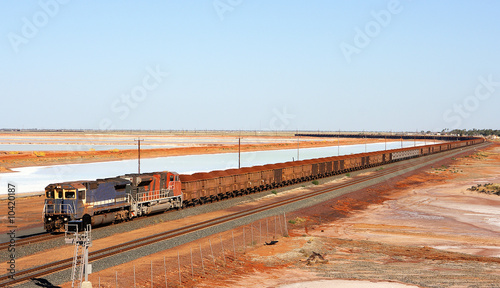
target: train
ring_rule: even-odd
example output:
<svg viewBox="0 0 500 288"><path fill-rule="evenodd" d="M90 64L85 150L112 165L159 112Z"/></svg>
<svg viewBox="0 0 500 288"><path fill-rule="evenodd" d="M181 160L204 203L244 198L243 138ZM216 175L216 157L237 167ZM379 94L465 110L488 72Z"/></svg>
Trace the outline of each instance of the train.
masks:
<svg viewBox="0 0 500 288"><path fill-rule="evenodd" d="M381 165L477 144L485 142L481 137L467 140L373 152L321 158L273 164L184 175L169 171L135 174L128 174L105 179L74 181L50 184L45 187L45 199L43 211L44 228L48 232L64 232L66 224L71 221L81 221L82 227L97 226L131 220L136 217L197 205L286 186Z"/></svg>

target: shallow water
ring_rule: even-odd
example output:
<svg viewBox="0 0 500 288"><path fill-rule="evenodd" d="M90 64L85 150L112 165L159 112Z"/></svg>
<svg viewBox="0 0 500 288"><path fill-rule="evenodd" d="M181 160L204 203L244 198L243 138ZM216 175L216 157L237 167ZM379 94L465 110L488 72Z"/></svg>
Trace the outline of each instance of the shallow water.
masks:
<svg viewBox="0 0 500 288"><path fill-rule="evenodd" d="M110 144L106 145L82 144L0 144L0 151L89 151L92 149L97 151L101 151L117 149L120 150L133 149L137 149L137 145L132 145ZM147 145L141 144L141 149L168 148L180 147L177 145Z"/></svg>
<svg viewBox="0 0 500 288"><path fill-rule="evenodd" d="M129 137L103 137L99 136L84 138L77 138L73 137L54 139L54 137L2 137L0 134L0 151L88 151L92 149L100 151L105 150L117 149L121 150L130 149L137 149L137 142L132 141ZM170 137L159 137L155 138L149 137L144 137L145 142L141 142L141 149L165 148L180 147L190 147L194 146L215 144L234 145L238 144L238 138L231 137L215 138L211 137L207 138L202 137L198 138ZM241 144L289 143L297 141L294 139L268 138L245 138ZM301 143L315 140L317 139L300 139Z"/></svg>
<svg viewBox="0 0 500 288"><path fill-rule="evenodd" d="M78 180L92 180L137 172L138 160L124 160L105 162L59 165L14 168L15 173L0 173L0 194L6 194L8 183L16 184L18 193L24 193L44 191L45 187L51 183ZM220 154L191 155L141 159L141 172L174 171L183 174L189 174L197 172L204 172L234 168L238 168L238 153L224 153ZM366 144L299 149L299 159L301 160L332 156L341 155L378 151L385 149L385 143ZM241 153L241 167L246 167L297 160L297 149L248 152ZM387 149L396 149L401 147L401 141L387 143ZM404 142L404 147L411 147L415 145L413 141ZM424 142L416 142L416 145L424 145Z"/></svg>

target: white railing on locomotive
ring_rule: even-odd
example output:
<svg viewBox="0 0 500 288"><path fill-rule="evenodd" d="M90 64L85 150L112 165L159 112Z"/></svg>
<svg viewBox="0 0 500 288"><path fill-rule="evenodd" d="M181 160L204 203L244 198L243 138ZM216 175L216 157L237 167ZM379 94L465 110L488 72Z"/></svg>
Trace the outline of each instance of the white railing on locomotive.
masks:
<svg viewBox="0 0 500 288"><path fill-rule="evenodd" d="M152 191L137 193L136 196L136 202L138 203L142 203L156 200L160 200L165 199L171 197L169 193L174 191L171 189L159 189L161 190L156 190ZM173 192L172 195L173 197Z"/></svg>
<svg viewBox="0 0 500 288"><path fill-rule="evenodd" d="M55 204L49 204L45 203L44 206L43 213L44 215L48 213L49 214L75 214L75 210L72 203L70 204L61 204L63 203ZM55 209L58 208L60 209ZM62 209L65 208L67 209Z"/></svg>
<svg viewBox="0 0 500 288"><path fill-rule="evenodd" d="M117 202L126 202L127 200L127 196L126 196L119 198L113 198L105 200L95 201L95 196L93 195L87 199L86 203L93 206L100 206L112 204L117 204Z"/></svg>

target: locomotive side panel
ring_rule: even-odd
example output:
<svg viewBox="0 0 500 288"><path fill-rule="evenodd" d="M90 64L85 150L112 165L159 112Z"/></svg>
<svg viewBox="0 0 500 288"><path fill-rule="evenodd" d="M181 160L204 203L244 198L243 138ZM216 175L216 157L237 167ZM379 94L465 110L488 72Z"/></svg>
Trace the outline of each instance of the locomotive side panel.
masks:
<svg viewBox="0 0 500 288"><path fill-rule="evenodd" d="M86 195L86 200L85 213L82 217L84 226L90 224L93 226L108 224L118 220L124 220L133 216L129 214L130 210L130 204L128 195L131 191L131 182L125 179L117 178L113 178L109 179L103 179L88 183L88 189Z"/></svg>
<svg viewBox="0 0 500 288"><path fill-rule="evenodd" d="M122 207L128 205L128 201L126 193L126 185L130 181L109 181L103 180L105 181L97 181L97 188L92 189L93 185L90 186L91 189L87 190L86 199L87 205L91 207L93 212L91 215L100 213L102 211L106 211L112 208L117 207Z"/></svg>
<svg viewBox="0 0 500 288"><path fill-rule="evenodd" d="M151 201L159 197L160 187L160 178L158 174L153 175L145 174L146 175L141 175L140 179L140 183L137 184L138 201L145 202Z"/></svg>

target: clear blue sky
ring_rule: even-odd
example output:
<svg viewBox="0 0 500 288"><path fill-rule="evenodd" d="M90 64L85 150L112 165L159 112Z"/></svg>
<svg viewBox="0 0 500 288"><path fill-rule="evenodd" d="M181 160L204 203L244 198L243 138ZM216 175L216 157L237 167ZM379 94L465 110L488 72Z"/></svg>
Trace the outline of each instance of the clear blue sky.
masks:
<svg viewBox="0 0 500 288"><path fill-rule="evenodd" d="M185 129L387 130L400 131L430 130L439 131L444 128L500 128L500 1L260 1L238 0L182 1L41 1L0 1L0 90L2 102L0 128Z"/></svg>

